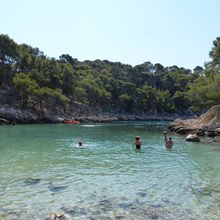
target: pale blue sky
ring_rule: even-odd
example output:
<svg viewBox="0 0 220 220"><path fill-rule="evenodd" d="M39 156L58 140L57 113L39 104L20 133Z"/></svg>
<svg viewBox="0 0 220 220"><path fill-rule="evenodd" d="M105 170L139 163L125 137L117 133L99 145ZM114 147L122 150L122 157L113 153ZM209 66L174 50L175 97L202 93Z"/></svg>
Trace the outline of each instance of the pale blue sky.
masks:
<svg viewBox="0 0 220 220"><path fill-rule="evenodd" d="M203 66L205 61L209 60L208 54L211 49L213 40L220 35L220 0L0 0L1 11L0 16L1 21L0 26L1 34L7 34L18 43L25 43L34 47L38 47L42 51L48 56L57 58L62 54L69 54L73 57L81 61L85 60L106 59L112 61L117 61L128 64L135 65L148 61L154 63L160 63L165 66L179 65L177 66L193 69L198 65Z"/></svg>

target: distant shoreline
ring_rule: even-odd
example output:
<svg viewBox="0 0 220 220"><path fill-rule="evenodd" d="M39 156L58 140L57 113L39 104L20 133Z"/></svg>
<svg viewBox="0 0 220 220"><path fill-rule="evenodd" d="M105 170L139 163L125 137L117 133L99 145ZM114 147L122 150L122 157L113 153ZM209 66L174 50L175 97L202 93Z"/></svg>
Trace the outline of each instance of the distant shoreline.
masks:
<svg viewBox="0 0 220 220"><path fill-rule="evenodd" d="M120 113L116 114L112 113L90 114L74 115L75 114L70 115L50 114L45 114L44 116L34 115L34 114L27 111L24 111L21 110L17 111L10 111L0 112L0 123L1 125L6 124L33 124L56 123L63 123L64 120L73 119L81 122L81 123L85 122L104 123L118 121L173 121L178 118L189 118L191 117L186 115L168 114L153 114L155 115L149 114L134 114Z"/></svg>

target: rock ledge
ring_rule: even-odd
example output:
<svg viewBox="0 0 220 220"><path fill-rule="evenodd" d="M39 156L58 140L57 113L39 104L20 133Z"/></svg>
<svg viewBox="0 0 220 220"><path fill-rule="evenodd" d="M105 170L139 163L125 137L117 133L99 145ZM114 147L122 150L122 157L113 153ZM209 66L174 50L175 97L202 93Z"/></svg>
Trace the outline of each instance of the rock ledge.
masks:
<svg viewBox="0 0 220 220"><path fill-rule="evenodd" d="M168 128L172 131L182 134L195 134L199 136L203 136L206 135L210 137L214 137L220 135L220 105L215 105L217 106L214 106L210 109L204 114L199 117L200 118L181 120L182 119L177 119L168 126Z"/></svg>

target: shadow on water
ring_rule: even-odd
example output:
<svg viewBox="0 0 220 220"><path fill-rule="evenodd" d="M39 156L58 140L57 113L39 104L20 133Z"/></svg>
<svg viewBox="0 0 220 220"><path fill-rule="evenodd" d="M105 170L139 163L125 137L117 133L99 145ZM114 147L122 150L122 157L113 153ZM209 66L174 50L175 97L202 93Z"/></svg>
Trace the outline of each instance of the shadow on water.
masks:
<svg viewBox="0 0 220 220"><path fill-rule="evenodd" d="M59 185L54 185L51 181L48 185L48 189L52 192L58 192L66 189L67 188L69 187L64 185L63 186Z"/></svg>
<svg viewBox="0 0 220 220"><path fill-rule="evenodd" d="M55 185L54 183L50 182L49 182L48 186L47 186L50 191L53 192L57 192L62 191L68 188L68 186L64 185ZM38 184L39 182L40 184L41 178L33 177L29 177L25 179L24 184L27 186L33 186Z"/></svg>
<svg viewBox="0 0 220 220"><path fill-rule="evenodd" d="M32 177L27 177L29 178L25 179L24 184L27 185L35 185L39 183L40 183L41 179L42 178Z"/></svg>

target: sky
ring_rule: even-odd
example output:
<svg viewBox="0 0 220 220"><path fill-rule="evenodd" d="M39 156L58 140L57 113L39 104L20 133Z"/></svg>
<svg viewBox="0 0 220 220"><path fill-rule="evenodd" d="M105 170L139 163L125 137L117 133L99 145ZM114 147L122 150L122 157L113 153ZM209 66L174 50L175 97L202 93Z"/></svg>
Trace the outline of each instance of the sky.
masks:
<svg viewBox="0 0 220 220"><path fill-rule="evenodd" d="M186 68L193 69L198 65L204 67L204 63L210 60L209 53L213 45L213 41L220 35L220 15L219 11L220 7L220 0L0 0L1 13L0 14L0 34L6 34L19 44L25 43L33 47L37 47L49 57L59 58L61 54L68 54L81 61L86 60L94 60L98 59L124 63L134 66L149 61L154 64L159 63L166 67L174 65Z"/></svg>

